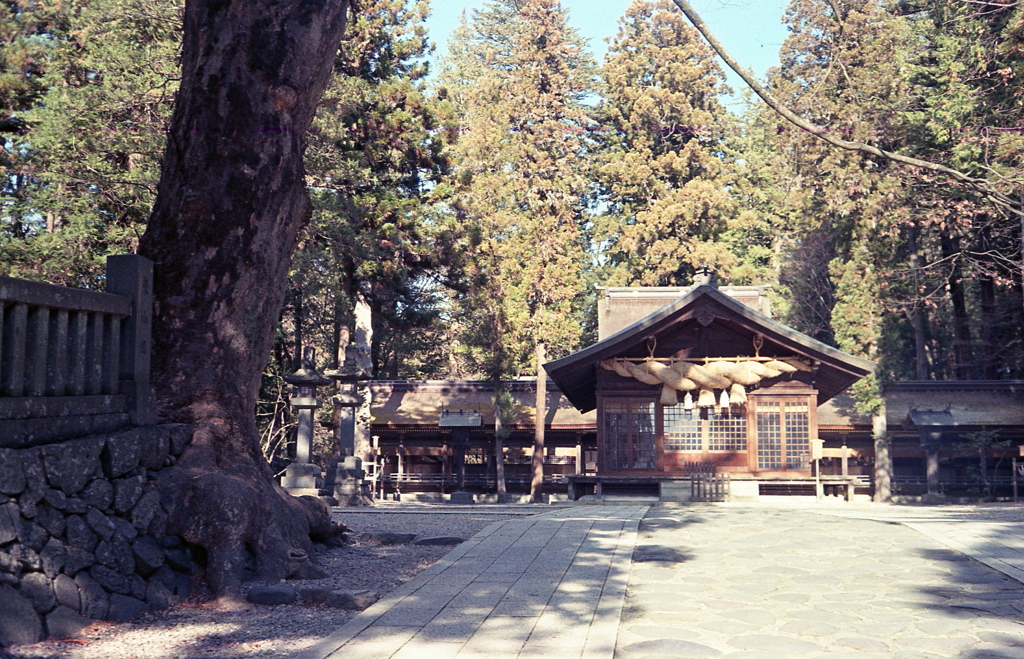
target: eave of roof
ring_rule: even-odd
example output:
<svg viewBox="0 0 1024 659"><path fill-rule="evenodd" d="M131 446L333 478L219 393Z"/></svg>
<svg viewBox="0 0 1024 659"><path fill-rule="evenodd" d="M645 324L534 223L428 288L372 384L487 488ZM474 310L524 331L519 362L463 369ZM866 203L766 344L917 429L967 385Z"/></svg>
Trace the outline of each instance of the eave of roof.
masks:
<svg viewBox="0 0 1024 659"><path fill-rule="evenodd" d="M768 339L828 365L832 369L847 374L849 382L838 390L829 392L819 399L820 404L857 380L873 372L876 366L874 362L850 355L790 328L736 301L711 286L704 285L695 288L689 293L607 338L564 358L547 363L544 368L573 405L583 413L596 408L596 364L602 360L617 356L681 317L700 299L706 297L753 326Z"/></svg>

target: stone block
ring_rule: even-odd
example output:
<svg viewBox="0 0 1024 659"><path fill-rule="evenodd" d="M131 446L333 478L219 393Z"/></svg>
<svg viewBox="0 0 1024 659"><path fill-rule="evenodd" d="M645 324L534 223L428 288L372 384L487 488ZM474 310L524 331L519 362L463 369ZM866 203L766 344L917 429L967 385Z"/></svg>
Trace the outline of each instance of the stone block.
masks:
<svg viewBox="0 0 1024 659"><path fill-rule="evenodd" d="M51 612L45 617L47 635L52 638L59 639L69 638L75 636L83 629L89 625L91 621L83 617L73 610L67 607L59 606Z"/></svg>
<svg viewBox="0 0 1024 659"><path fill-rule="evenodd" d="M329 588L317 586L310 586L308 587L302 587L298 589L299 595L304 602L311 604L321 604L325 603L331 591Z"/></svg>
<svg viewBox="0 0 1024 659"><path fill-rule="evenodd" d="M169 590L173 590L175 582L175 573L168 565L164 564L149 577L149 582L159 582Z"/></svg>
<svg viewBox="0 0 1024 659"><path fill-rule="evenodd" d="M81 572L74 579L79 588L81 600L81 614L87 618L96 619L105 619L109 609L109 596L102 586L86 572Z"/></svg>
<svg viewBox="0 0 1024 659"><path fill-rule="evenodd" d="M67 507L66 512L69 514L85 514L88 510L90 506L86 501L76 497L67 497Z"/></svg>
<svg viewBox="0 0 1024 659"><path fill-rule="evenodd" d="M63 536L65 529L65 522L64 515L58 510L48 505L40 505L37 511L34 521L41 526L52 536Z"/></svg>
<svg viewBox="0 0 1024 659"><path fill-rule="evenodd" d="M124 514L130 511L136 504L142 496L144 480L145 479L135 476L114 480L114 496L113 507L115 512L119 514Z"/></svg>
<svg viewBox="0 0 1024 659"><path fill-rule="evenodd" d="M43 639L43 629L42 620L30 601L21 595L11 587L3 584L0 588L0 647L36 643Z"/></svg>
<svg viewBox="0 0 1024 659"><path fill-rule="evenodd" d="M10 548L10 553L18 562L22 570L27 571L42 571L42 563L38 552L29 547L22 544L15 544Z"/></svg>
<svg viewBox="0 0 1024 659"><path fill-rule="evenodd" d="M338 589L331 592L325 602L327 606L343 609L361 611L367 608L380 599L380 595L374 591L370 590L352 591L345 589Z"/></svg>
<svg viewBox="0 0 1024 659"><path fill-rule="evenodd" d="M44 500L52 507L57 510L66 512L68 509L68 500L66 495L59 490L51 488L47 488L44 493Z"/></svg>
<svg viewBox="0 0 1024 659"><path fill-rule="evenodd" d="M139 464L150 470L158 470L164 467L170 454L169 431L165 426L152 426L136 429L139 435L141 449Z"/></svg>
<svg viewBox="0 0 1024 659"><path fill-rule="evenodd" d="M187 424L165 424L169 432L169 449L171 454L179 457L191 440L192 436L191 426Z"/></svg>
<svg viewBox="0 0 1024 659"><path fill-rule="evenodd" d="M164 565L165 559L164 552L157 541L151 537L147 536L142 536L132 543L131 548L134 557L135 569L141 576L148 577Z"/></svg>
<svg viewBox="0 0 1024 659"><path fill-rule="evenodd" d="M366 544L389 545L407 544L412 542L415 538L417 534L381 532L367 532L359 535L359 541Z"/></svg>
<svg viewBox="0 0 1024 659"><path fill-rule="evenodd" d="M729 496L731 501L753 501L759 499L759 485L757 481L749 480L731 480L729 484Z"/></svg>
<svg viewBox="0 0 1024 659"><path fill-rule="evenodd" d="M689 502L692 495L692 484L687 480L679 480L677 481L664 481L660 483L660 500L667 502Z"/></svg>
<svg viewBox="0 0 1024 659"><path fill-rule="evenodd" d="M37 552L41 550L50 536L43 527L28 519L21 519L17 526L18 534L18 541L23 545Z"/></svg>
<svg viewBox="0 0 1024 659"><path fill-rule="evenodd" d="M19 452L26 481L25 490L22 495L23 500L26 493L31 498L38 496L40 498L46 493L47 485L46 472L42 460L41 449L37 448L23 450Z"/></svg>
<svg viewBox="0 0 1024 659"><path fill-rule="evenodd" d="M102 565L94 565L89 570L90 576L104 588L108 592L127 595L131 593L130 585L127 579L122 575L112 569Z"/></svg>
<svg viewBox="0 0 1024 659"><path fill-rule="evenodd" d="M96 508L91 508L86 512L85 520L92 531L101 539L109 541L114 535L115 526L109 517Z"/></svg>
<svg viewBox="0 0 1024 659"><path fill-rule="evenodd" d="M185 547L176 547L178 548L169 549L165 551L166 560L170 567L180 572L191 572L193 563L189 550Z"/></svg>
<svg viewBox="0 0 1024 659"><path fill-rule="evenodd" d="M281 486L286 489L314 489L318 487L318 480L320 476L320 468L318 465L302 463L300 464L293 463L287 467L284 474L281 478Z"/></svg>
<svg viewBox="0 0 1024 659"><path fill-rule="evenodd" d="M13 574L19 573L21 568L17 559L10 553L6 551L0 551L0 573Z"/></svg>
<svg viewBox="0 0 1024 659"><path fill-rule="evenodd" d="M438 536L434 537L419 538L413 541L413 545L428 546L436 546L457 545L465 542L465 538L454 536Z"/></svg>
<svg viewBox="0 0 1024 659"><path fill-rule="evenodd" d="M40 447L40 453L47 481L53 487L61 490L66 494L74 494L82 490L100 467L100 456L105 444L105 438L100 436L72 440Z"/></svg>
<svg viewBox="0 0 1024 659"><path fill-rule="evenodd" d="M91 481L81 493L80 497L96 508L102 510L106 510L110 509L113 501L114 495L113 485L107 479L98 478Z"/></svg>
<svg viewBox="0 0 1024 659"><path fill-rule="evenodd" d="M111 516L110 518L115 527L115 537L120 536L130 543L139 535L137 529L127 520L123 518L115 516Z"/></svg>
<svg viewBox="0 0 1024 659"><path fill-rule="evenodd" d="M169 517L161 506L160 508L158 508L151 521L148 527L147 534L155 538L161 538L166 535L169 522Z"/></svg>
<svg viewBox="0 0 1024 659"><path fill-rule="evenodd" d="M95 549L98 539L96 535L83 518L77 515L72 515L66 518L66 538L69 545L91 552Z"/></svg>
<svg viewBox="0 0 1024 659"><path fill-rule="evenodd" d="M98 544L93 553L97 563L112 569L116 570L117 564L111 544L105 540L101 540Z"/></svg>
<svg viewBox="0 0 1024 659"><path fill-rule="evenodd" d="M290 586L272 584L270 585L255 585L250 588L246 596L248 601L256 604L267 605L273 605L290 604L294 602L298 599L298 592Z"/></svg>
<svg viewBox="0 0 1024 659"><path fill-rule="evenodd" d="M0 505L0 545L4 545L13 541L18 538L18 529L20 525L20 516L19 507L13 503Z"/></svg>
<svg viewBox="0 0 1024 659"><path fill-rule="evenodd" d="M136 563L134 554L130 543L120 535L115 534L111 541L111 545L114 553L115 565L115 569L124 576L129 576L135 574L136 570Z"/></svg>
<svg viewBox="0 0 1024 659"><path fill-rule="evenodd" d="M175 603L177 599L170 590L158 581L152 581L147 584L145 600L151 609L160 610L167 609Z"/></svg>
<svg viewBox="0 0 1024 659"><path fill-rule="evenodd" d="M53 584L54 594L59 605L70 609L76 612L80 612L81 608L81 601L78 586L72 578L64 574L60 574L54 579Z"/></svg>
<svg viewBox="0 0 1024 659"><path fill-rule="evenodd" d="M128 619L147 609L148 605L145 602L135 598L119 594L114 594L110 596L108 617L106 619L114 621L123 621Z"/></svg>
<svg viewBox="0 0 1024 659"><path fill-rule="evenodd" d="M23 492L26 486L26 477L22 465L20 451L9 449L0 449L0 493L7 495L17 495Z"/></svg>
<svg viewBox="0 0 1024 659"><path fill-rule="evenodd" d="M145 600L147 591L147 583L142 577L137 574L133 574L128 577L130 595L136 599Z"/></svg>
<svg viewBox="0 0 1024 659"><path fill-rule="evenodd" d="M95 558L92 553L77 547L69 546L66 549L66 559L63 569L64 573L73 577L83 570L95 564Z"/></svg>
<svg viewBox="0 0 1024 659"><path fill-rule="evenodd" d="M67 551L63 543L54 537L50 539L39 554L44 574L49 578L54 580L64 567L67 559Z"/></svg>
<svg viewBox="0 0 1024 659"><path fill-rule="evenodd" d="M155 490L150 490L144 494L136 505L132 510L130 516L132 524L139 530L144 530L148 528L159 508L160 504L160 498L159 493Z"/></svg>
<svg viewBox="0 0 1024 659"><path fill-rule="evenodd" d="M459 505L469 505L474 503L474 498L472 494L467 492L451 492L449 503Z"/></svg>
<svg viewBox="0 0 1024 659"><path fill-rule="evenodd" d="M109 478L117 478L136 468L139 464L142 448L139 433L135 428L116 433L107 437L105 446L101 459L105 475Z"/></svg>
<svg viewBox="0 0 1024 659"><path fill-rule="evenodd" d="M43 573L33 572L22 577L19 589L20 594L31 602L36 611L40 613L46 613L54 609L57 604L52 583Z"/></svg>

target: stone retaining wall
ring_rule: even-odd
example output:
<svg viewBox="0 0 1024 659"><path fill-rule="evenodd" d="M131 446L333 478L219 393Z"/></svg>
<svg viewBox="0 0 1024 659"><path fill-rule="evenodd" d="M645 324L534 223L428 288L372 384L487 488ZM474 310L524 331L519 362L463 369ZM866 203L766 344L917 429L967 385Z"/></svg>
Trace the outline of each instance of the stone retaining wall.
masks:
<svg viewBox="0 0 1024 659"><path fill-rule="evenodd" d="M90 436L34 448L0 450L0 646L37 642L47 637L63 637L75 633L92 619L123 620L146 608L163 609L188 596L195 567L189 548L180 538L166 535L168 517L154 483L158 471L173 464L190 437L188 425L169 424L132 428L110 434Z"/></svg>

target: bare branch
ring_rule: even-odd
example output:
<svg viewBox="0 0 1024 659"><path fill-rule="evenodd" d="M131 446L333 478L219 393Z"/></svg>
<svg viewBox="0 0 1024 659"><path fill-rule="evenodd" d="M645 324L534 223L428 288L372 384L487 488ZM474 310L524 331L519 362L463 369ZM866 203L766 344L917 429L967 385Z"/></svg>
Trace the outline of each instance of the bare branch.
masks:
<svg viewBox="0 0 1024 659"><path fill-rule="evenodd" d="M800 117L782 103L761 84L751 72L744 69L729 53L713 34L701 18L686 0L672 0L723 60L769 107L793 124L832 145L842 149L864 153L917 168L942 174L968 187L995 204L1016 215L1024 217L1024 212L1019 199L1006 195L997 189L986 179L973 177L944 165L887 151L866 143L843 140L828 133L828 129L814 124Z"/></svg>

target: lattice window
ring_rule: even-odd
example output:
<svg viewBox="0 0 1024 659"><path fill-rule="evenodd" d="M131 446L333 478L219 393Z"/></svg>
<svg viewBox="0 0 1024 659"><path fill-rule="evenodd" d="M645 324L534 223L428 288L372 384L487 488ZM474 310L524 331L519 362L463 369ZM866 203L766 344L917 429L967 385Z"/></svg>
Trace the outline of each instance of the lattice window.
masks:
<svg viewBox="0 0 1024 659"><path fill-rule="evenodd" d="M629 410L627 402L619 402L605 401L603 406L604 428L604 459L606 468L613 470L627 468L625 454L628 438L628 418Z"/></svg>
<svg viewBox="0 0 1024 659"><path fill-rule="evenodd" d="M806 402L786 402L784 405L785 417L786 468L804 468L808 465L809 451L809 433L810 429L809 410Z"/></svg>
<svg viewBox="0 0 1024 659"><path fill-rule="evenodd" d="M708 410L708 451L747 451L747 420L745 410L735 412L731 411L722 412L712 408Z"/></svg>
<svg viewBox="0 0 1024 659"><path fill-rule="evenodd" d="M655 415L656 407L654 401L644 403L635 403L632 418L632 457L631 469L655 469L656 430L655 423Z"/></svg>
<svg viewBox="0 0 1024 659"><path fill-rule="evenodd" d="M605 400L603 404L603 443L605 468L610 470L629 469L655 469L656 428L655 423L656 404L652 401Z"/></svg>
<svg viewBox="0 0 1024 659"><path fill-rule="evenodd" d="M760 401L757 404L756 420L757 424L757 439L758 469L778 469L782 467L782 434L780 405L778 402Z"/></svg>
<svg viewBox="0 0 1024 659"><path fill-rule="evenodd" d="M684 410L682 404L664 408L663 420L664 424L664 450L671 451L701 451L701 428L702 422L698 410Z"/></svg>

